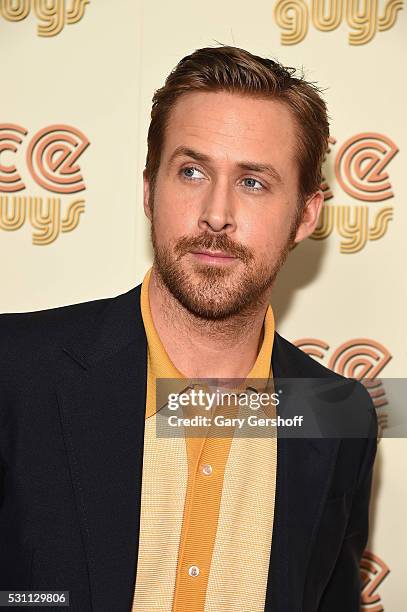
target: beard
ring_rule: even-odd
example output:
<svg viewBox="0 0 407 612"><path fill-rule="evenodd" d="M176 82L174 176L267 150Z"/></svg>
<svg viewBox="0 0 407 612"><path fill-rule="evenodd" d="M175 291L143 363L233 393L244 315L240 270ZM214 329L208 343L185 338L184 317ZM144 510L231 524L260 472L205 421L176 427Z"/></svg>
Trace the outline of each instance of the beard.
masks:
<svg viewBox="0 0 407 612"><path fill-rule="evenodd" d="M225 234L214 234L206 231L198 236L181 236L171 247L160 245L155 234L154 215L151 224L151 239L154 252L154 264L161 281L169 291L187 311L196 317L209 321L225 320L238 315L245 317L252 315L264 303L266 294L272 285L289 252L294 247L293 243L299 221L297 216L292 224L288 238L273 260L262 260L257 262L251 249L233 241ZM184 258L193 250L201 249L222 251L239 259L236 264L221 266L199 263L189 265ZM241 267L243 262L243 271L237 271L235 267Z"/></svg>

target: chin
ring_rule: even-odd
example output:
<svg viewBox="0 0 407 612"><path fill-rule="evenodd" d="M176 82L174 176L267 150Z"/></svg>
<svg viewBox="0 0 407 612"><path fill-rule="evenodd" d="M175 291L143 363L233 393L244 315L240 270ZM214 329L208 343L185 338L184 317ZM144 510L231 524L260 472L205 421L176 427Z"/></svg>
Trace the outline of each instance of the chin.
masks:
<svg viewBox="0 0 407 612"><path fill-rule="evenodd" d="M206 303L191 302L190 300L185 300L183 305L190 313L199 318L209 321L218 321L225 320L239 313L240 309L232 305L218 304L214 305Z"/></svg>

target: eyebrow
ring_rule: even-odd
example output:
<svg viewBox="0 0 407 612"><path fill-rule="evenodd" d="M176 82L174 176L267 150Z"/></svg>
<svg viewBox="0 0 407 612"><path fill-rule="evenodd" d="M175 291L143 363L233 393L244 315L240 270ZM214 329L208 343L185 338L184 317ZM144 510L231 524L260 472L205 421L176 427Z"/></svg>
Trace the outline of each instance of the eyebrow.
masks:
<svg viewBox="0 0 407 612"><path fill-rule="evenodd" d="M279 184L283 183L281 175L272 165L248 161L241 161L236 164L242 170L266 173L270 176L272 180ZM172 153L169 160L169 164L173 163L176 158L181 157L189 157L197 161L207 163L211 163L211 158L207 155L185 146L180 145Z"/></svg>

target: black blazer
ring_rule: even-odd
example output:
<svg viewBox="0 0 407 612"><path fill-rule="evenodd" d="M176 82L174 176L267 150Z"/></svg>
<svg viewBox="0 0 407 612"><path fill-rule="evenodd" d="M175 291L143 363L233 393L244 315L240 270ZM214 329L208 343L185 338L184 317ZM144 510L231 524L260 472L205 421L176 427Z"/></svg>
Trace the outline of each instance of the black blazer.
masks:
<svg viewBox="0 0 407 612"><path fill-rule="evenodd" d="M118 296L34 312L0 314L0 590L70 590L70 611L81 612L130 612L137 568L146 388L147 346L140 308L140 285ZM373 437L346 439L279 439L275 517L265 608L266 612L360 612L360 586L359 563L368 536L368 511L377 429L372 401L363 386L357 383L363 389L360 408L372 416ZM276 333L272 356L274 377L338 377Z"/></svg>

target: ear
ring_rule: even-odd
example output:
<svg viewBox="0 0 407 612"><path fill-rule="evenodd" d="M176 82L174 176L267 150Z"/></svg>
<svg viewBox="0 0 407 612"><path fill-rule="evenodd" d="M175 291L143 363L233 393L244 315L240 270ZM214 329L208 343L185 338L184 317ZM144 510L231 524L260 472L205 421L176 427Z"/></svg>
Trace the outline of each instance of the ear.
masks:
<svg viewBox="0 0 407 612"><path fill-rule="evenodd" d="M300 242L311 235L315 229L317 225L324 201L323 191L319 190L308 198L304 206L301 219L293 242L296 244Z"/></svg>
<svg viewBox="0 0 407 612"><path fill-rule="evenodd" d="M146 169L144 169L143 174L143 205L145 214L150 221L151 223L152 219L152 210L150 204L150 183L148 178L147 175Z"/></svg>

